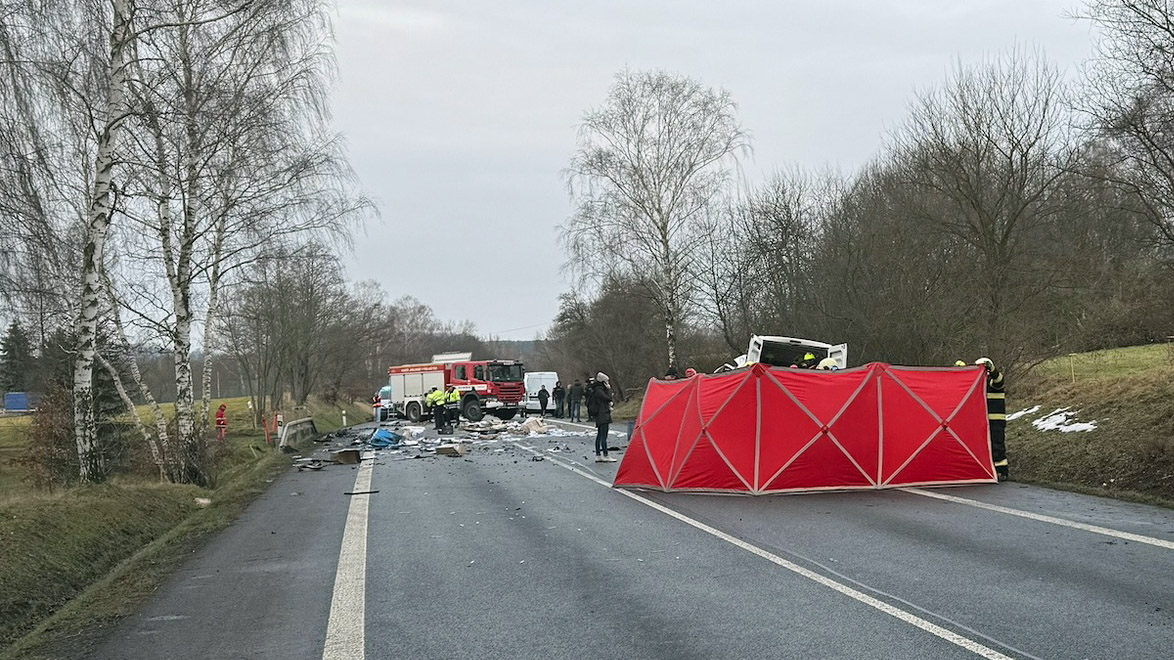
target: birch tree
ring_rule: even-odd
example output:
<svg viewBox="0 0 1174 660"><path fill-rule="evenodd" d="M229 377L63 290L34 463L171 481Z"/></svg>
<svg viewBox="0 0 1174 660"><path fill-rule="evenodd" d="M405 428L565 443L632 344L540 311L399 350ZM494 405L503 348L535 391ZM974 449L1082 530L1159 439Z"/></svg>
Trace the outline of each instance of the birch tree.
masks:
<svg viewBox="0 0 1174 660"><path fill-rule="evenodd" d="M350 189L351 175L339 139L328 131L326 94L329 68L323 3L316 0L225 3L189 0L169 6L171 29L149 32L140 39L133 99L139 130L136 151L144 155L128 185L126 211L131 221L125 236L134 264L143 263L160 271L162 287L131 274L122 279L124 309L136 314L136 323L166 340L173 351L176 391L177 444L183 481L208 482L201 458L207 425L218 311L223 277L272 242L294 233L338 234L370 204ZM204 332L204 364L199 400L192 368L193 333L199 322Z"/></svg>
<svg viewBox="0 0 1174 660"><path fill-rule="evenodd" d="M697 254L705 242L710 202L728 181L737 157L749 150L749 140L736 115L736 106L728 92L707 88L695 80L662 72L619 72L604 104L587 112L580 127L578 146L565 173L575 210L561 230L570 257L569 268L600 281L609 277L643 281L663 320L669 368L677 367L677 332L693 297Z"/></svg>
<svg viewBox="0 0 1174 660"><path fill-rule="evenodd" d="M101 472L101 466L95 464L96 428L93 385L98 323L102 292L101 275L113 208L113 175L117 163L115 150L126 119L126 88L128 76L128 62L134 36L131 26L133 7L133 0L111 0L110 54L107 66L107 85L104 102L101 106L101 127L97 138L88 216L82 240L81 288L79 300L79 311L75 327L77 338L77 352L74 363L73 394L75 435L82 480L94 480Z"/></svg>

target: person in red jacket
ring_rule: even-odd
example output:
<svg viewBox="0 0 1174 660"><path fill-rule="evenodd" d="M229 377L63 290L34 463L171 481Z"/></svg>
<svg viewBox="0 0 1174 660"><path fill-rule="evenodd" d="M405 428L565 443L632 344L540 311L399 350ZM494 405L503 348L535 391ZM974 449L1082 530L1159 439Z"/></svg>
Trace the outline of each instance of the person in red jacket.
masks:
<svg viewBox="0 0 1174 660"><path fill-rule="evenodd" d="M215 423L217 430L217 439L222 442L226 436L228 423L226 416L226 404L221 404L215 416Z"/></svg>

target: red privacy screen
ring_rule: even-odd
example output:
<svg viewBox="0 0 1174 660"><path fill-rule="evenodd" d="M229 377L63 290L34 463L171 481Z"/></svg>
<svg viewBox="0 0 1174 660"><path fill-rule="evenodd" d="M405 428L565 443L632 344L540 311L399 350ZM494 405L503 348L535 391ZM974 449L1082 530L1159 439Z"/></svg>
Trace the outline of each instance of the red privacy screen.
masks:
<svg viewBox="0 0 1174 660"><path fill-rule="evenodd" d="M985 404L985 370L980 367L917 368L876 363L835 372L766 367L760 364L729 373L672 381L652 380L613 485L671 491L716 491L754 494L829 489L874 489L904 486L997 482L991 456Z"/></svg>

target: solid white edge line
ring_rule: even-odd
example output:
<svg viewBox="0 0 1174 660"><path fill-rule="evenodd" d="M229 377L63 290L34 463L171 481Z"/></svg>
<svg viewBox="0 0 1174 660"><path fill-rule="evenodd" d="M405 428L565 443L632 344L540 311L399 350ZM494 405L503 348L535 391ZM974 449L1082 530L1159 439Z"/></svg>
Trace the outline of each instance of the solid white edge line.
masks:
<svg viewBox="0 0 1174 660"><path fill-rule="evenodd" d="M601 485L685 523L812 581L840 593L984 658L991 660L1013 660L1011 657L908 612L888 604L853 588L814 572L758 547L625 489L612 488L611 484L597 476L554 457L546 456L554 463ZM542 452L518 442L518 446L536 455L545 456Z"/></svg>
<svg viewBox="0 0 1174 660"><path fill-rule="evenodd" d="M979 501L916 488L899 488L904 492L1015 516L1116 538L1168 549L1174 549L1174 542L1093 525L1011 508Z"/></svg>
<svg viewBox="0 0 1174 660"><path fill-rule="evenodd" d="M322 658L326 660L365 660L365 592L368 514L370 495L352 495L342 538ZM353 489L355 493L370 490L374 462L365 460L360 462Z"/></svg>

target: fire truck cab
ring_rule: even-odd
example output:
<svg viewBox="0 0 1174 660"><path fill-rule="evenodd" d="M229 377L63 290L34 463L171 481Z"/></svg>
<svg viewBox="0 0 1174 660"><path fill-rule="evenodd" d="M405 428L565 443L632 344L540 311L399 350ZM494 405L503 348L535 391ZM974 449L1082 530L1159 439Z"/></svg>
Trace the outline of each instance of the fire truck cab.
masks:
<svg viewBox="0 0 1174 660"><path fill-rule="evenodd" d="M512 360L472 360L472 353L451 353L433 356L432 363L394 366L389 368L390 401L397 414L414 422L419 421L430 413L425 403L425 397L433 388L442 389L450 382L461 394L460 410L463 416L471 421L480 421L487 412L507 421L514 417L524 396L523 363Z"/></svg>

